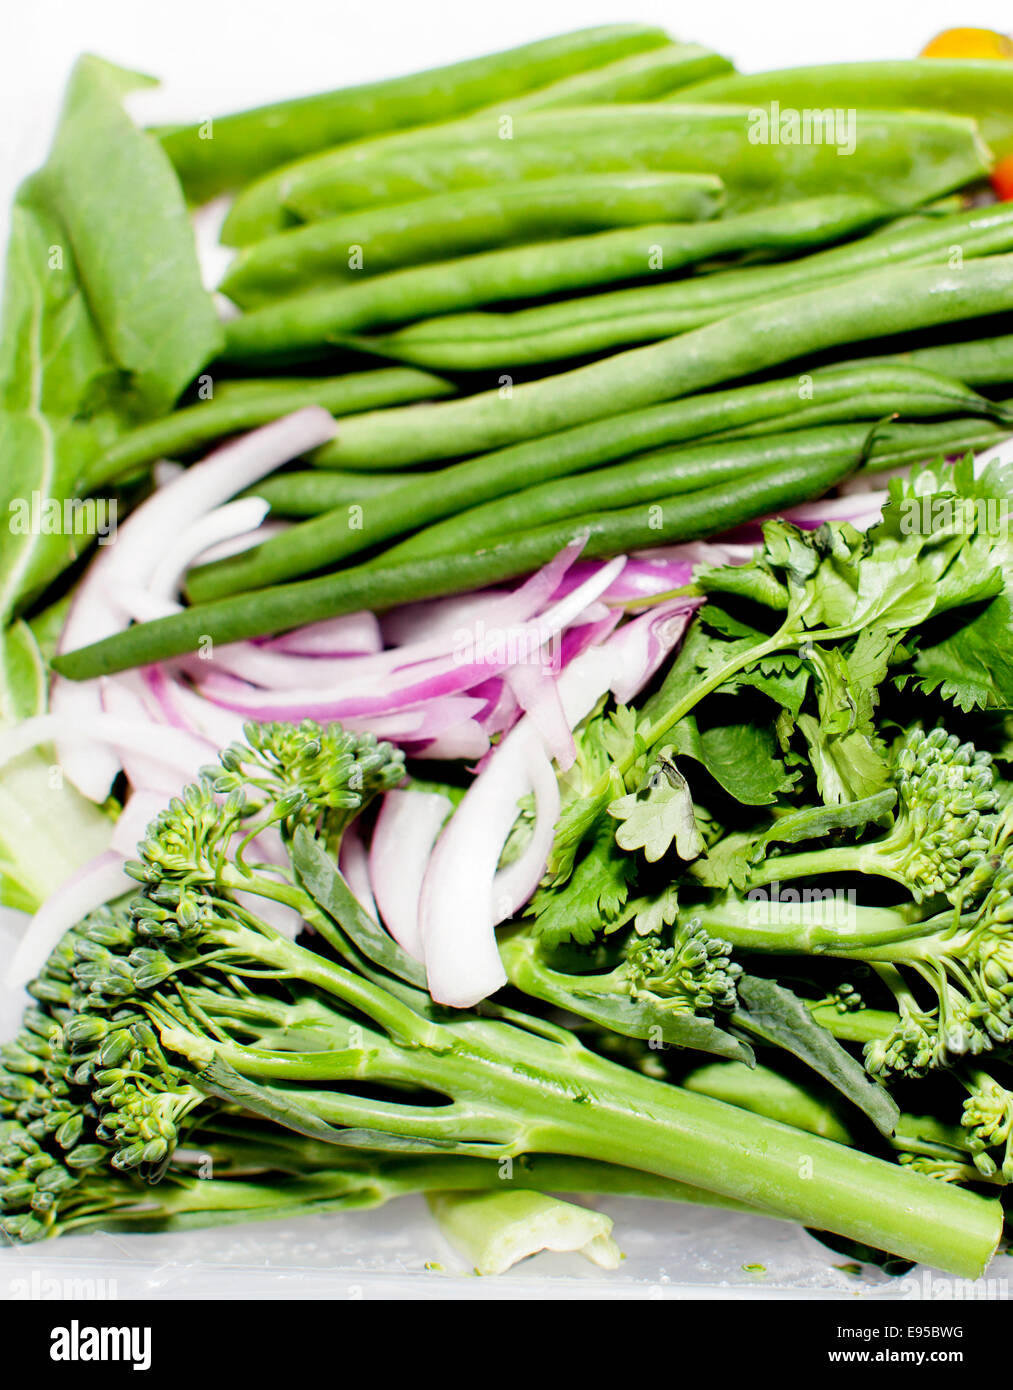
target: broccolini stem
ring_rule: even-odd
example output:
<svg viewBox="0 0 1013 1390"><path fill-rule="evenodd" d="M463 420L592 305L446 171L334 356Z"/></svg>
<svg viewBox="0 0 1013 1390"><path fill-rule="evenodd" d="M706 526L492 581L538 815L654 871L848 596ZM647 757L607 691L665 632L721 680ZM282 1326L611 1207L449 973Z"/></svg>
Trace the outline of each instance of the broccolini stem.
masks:
<svg viewBox="0 0 1013 1390"><path fill-rule="evenodd" d="M513 1136L505 1152L539 1151L623 1164L634 1158L640 1169L750 1204L968 1277L976 1277L987 1266L1002 1230L1000 1205L859 1152L700 1095L646 1078L586 1052L562 1055L557 1045L505 1025L488 1024L473 1033L466 1024L454 1028L454 1050L437 1057L423 1045L405 1049L397 1074L416 1077L419 1084L484 1111L491 1121L498 1111ZM447 1138L437 1122L441 1107L385 1107L379 1121L388 1132L403 1120L439 1141ZM344 1123L349 1098L338 1092L310 1092L296 1088L300 1105L325 1119L333 1106ZM471 1142L494 1132L470 1133L455 1132ZM313 1054L306 1054L305 1066L312 1069Z"/></svg>
<svg viewBox="0 0 1013 1390"><path fill-rule="evenodd" d="M911 922L903 912L885 908L856 906L829 893L816 892L808 900L800 890L786 890L771 898L760 894L744 899L728 896L712 905L694 906L692 912L707 932L729 942L733 948L769 953L854 955L860 957L865 942L872 948L909 938L924 939L926 929L925 922ZM780 882L780 875L771 873L767 882ZM771 862L782 865L795 855Z"/></svg>

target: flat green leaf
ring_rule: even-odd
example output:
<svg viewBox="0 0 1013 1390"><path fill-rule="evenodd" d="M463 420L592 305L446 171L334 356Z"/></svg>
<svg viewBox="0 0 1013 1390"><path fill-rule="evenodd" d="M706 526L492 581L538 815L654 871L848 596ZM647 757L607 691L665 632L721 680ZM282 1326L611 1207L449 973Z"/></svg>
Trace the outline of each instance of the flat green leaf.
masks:
<svg viewBox="0 0 1013 1390"><path fill-rule="evenodd" d="M732 1022L756 1037L782 1048L803 1061L863 1111L882 1134L893 1134L900 1110L887 1091L867 1075L862 1066L830 1033L815 1021L803 1001L775 981L743 974L738 990L741 1007L732 1013Z"/></svg>
<svg viewBox="0 0 1013 1390"><path fill-rule="evenodd" d="M299 880L320 908L333 918L356 946L370 961L409 984L426 988L425 967L406 953L383 928L361 906L325 849L305 826L298 826L295 832L292 848L292 863Z"/></svg>
<svg viewBox="0 0 1013 1390"><path fill-rule="evenodd" d="M726 791L742 804L753 806L772 803L780 793L790 790L798 775L787 771L777 751L774 729L769 725L763 727L750 723L715 726L701 733L694 718L689 715L672 728L671 735L676 753L699 762Z"/></svg>

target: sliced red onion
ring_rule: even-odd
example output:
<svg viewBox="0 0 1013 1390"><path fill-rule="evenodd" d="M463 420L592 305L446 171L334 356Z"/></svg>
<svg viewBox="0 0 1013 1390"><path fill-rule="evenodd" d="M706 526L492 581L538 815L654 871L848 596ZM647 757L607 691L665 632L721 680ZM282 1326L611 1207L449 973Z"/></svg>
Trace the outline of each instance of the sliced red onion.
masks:
<svg viewBox="0 0 1013 1390"><path fill-rule="evenodd" d="M555 826L560 814L560 794L557 774L546 751L533 742L528 745L528 775L535 796L535 821L531 836L517 859L496 873L493 888L493 926L514 915L533 895L544 873L554 838Z"/></svg>
<svg viewBox="0 0 1013 1390"><path fill-rule="evenodd" d="M122 751L139 753L166 768L187 770L191 767L200 742L192 735L168 726L160 727L157 739L153 737L151 723L125 719L101 711L78 723L55 714L36 716L0 733L0 767L40 744L61 740L71 744L94 742ZM202 755L202 765L210 761L208 747L205 743Z"/></svg>
<svg viewBox="0 0 1013 1390"><path fill-rule="evenodd" d="M373 895L368 866L368 857L363 841L358 817L343 832L339 854L339 868L351 891L361 906L375 921L379 922L379 913Z"/></svg>
<svg viewBox="0 0 1013 1390"><path fill-rule="evenodd" d="M396 647L412 643L449 637L458 629L488 615L493 605L507 596L507 590L480 590L402 605L382 614L379 620L384 642L387 646Z"/></svg>
<svg viewBox="0 0 1013 1390"><path fill-rule="evenodd" d="M420 742L438 738L472 720L483 703L470 697L447 697L439 700L433 700L424 706L384 715L361 717L346 717L341 721L346 729L358 732L373 732L377 737L397 742Z"/></svg>
<svg viewBox="0 0 1013 1390"><path fill-rule="evenodd" d="M268 650L301 656L326 657L339 657L375 654L383 650L383 639L379 622L373 612L364 611L322 621L282 634L263 643Z"/></svg>
<svg viewBox="0 0 1013 1390"><path fill-rule="evenodd" d="M224 679L215 671L199 673L195 659L186 664L211 700L252 717L279 719L307 717L337 719L365 718L394 712L440 697L459 694L518 660L530 660L591 604L621 570L624 556L598 569L585 583L545 610L539 617L510 628L487 624L481 620L458 634L452 650L429 656L429 646L404 648L375 657L353 658L343 663L324 662L314 658L287 657L245 644L216 652L215 665L268 687L258 691ZM293 688L293 681L308 678L314 683ZM336 668L341 670L337 685L333 683Z"/></svg>
<svg viewBox="0 0 1013 1390"><path fill-rule="evenodd" d="M369 858L369 874L375 900L383 922L396 941L416 960L423 960L419 920L419 901L422 884L435 840L453 807L449 798L440 793L395 789L385 795L373 832Z"/></svg>
<svg viewBox="0 0 1013 1390"><path fill-rule="evenodd" d="M135 857L138 845L145 836L149 824L167 806L164 791L143 787L133 790L117 821L110 843L110 849L125 859Z"/></svg>
<svg viewBox="0 0 1013 1390"><path fill-rule="evenodd" d="M585 541L578 538L514 590L493 590L454 595L404 606L382 616L381 625L386 642L404 646L432 642L434 652L445 652L448 640L456 631L480 621L502 627L510 627L527 621L540 612L556 593L565 575L584 547Z"/></svg>
<svg viewBox="0 0 1013 1390"><path fill-rule="evenodd" d="M168 675L163 665L155 665L143 669L142 676L149 688L165 723L187 730L207 740L220 750L243 737L243 720L238 716L199 696L176 675Z"/></svg>
<svg viewBox="0 0 1013 1390"><path fill-rule="evenodd" d="M230 537L225 537L194 557L194 564L203 565L230 558L245 552L270 540L290 529L291 523L283 520L263 520L257 527Z"/></svg>
<svg viewBox="0 0 1013 1390"><path fill-rule="evenodd" d="M7 966L6 981L10 988L22 988L35 978L65 933L89 913L136 887L136 882L124 873L122 855L110 850L98 856L62 883L46 900L33 917Z"/></svg>
<svg viewBox="0 0 1013 1390"><path fill-rule="evenodd" d="M430 740L417 742L407 739L400 739L409 757L446 761L462 761L475 765L489 752L491 747L489 735L483 725L475 720L464 720Z"/></svg>
<svg viewBox="0 0 1013 1390"><path fill-rule="evenodd" d="M520 707L534 724L545 748L563 771L573 765L576 753L573 737L562 706L555 678L549 669L532 664L512 666L505 674L505 678Z"/></svg>
<svg viewBox="0 0 1013 1390"><path fill-rule="evenodd" d="M435 1001L454 1007L470 1007L500 988L506 981L496 944L497 895L519 907L520 889L537 884L546 863L537 856L550 845L553 820L546 826L552 803L546 790L541 813L536 802L536 821L533 833L538 848L523 856L523 866L508 877L504 891L497 870L502 851L516 819L521 798L532 790L538 773L535 750L543 751L534 721L526 715L499 744L457 808L435 846L420 898L420 924L430 992ZM631 698L648 680L683 633L694 602L682 601L647 614L619 629L601 646L590 647L562 670L556 685L571 730L610 688L617 698Z"/></svg>
<svg viewBox="0 0 1013 1390"><path fill-rule="evenodd" d="M627 704L647 684L682 637L695 611L703 600L697 599L678 599L659 605L629 622L615 632L606 645L618 660L616 676L609 684L618 703Z"/></svg>
<svg viewBox="0 0 1013 1390"><path fill-rule="evenodd" d="M689 582L692 576L692 562L687 558L651 557L642 553L628 557L625 565L603 593L602 598L606 603L625 603L639 597L649 597L680 587ZM588 576L600 568L600 561L578 561L571 567L560 584L554 597L561 597L586 580Z"/></svg>
<svg viewBox="0 0 1013 1390"><path fill-rule="evenodd" d="M152 470L152 476L156 489L164 488L174 481L185 471L185 466L177 462L163 459L156 462Z"/></svg>
<svg viewBox="0 0 1013 1390"><path fill-rule="evenodd" d="M79 584L58 644L61 653L87 646L126 627L129 617L115 597L120 590L144 589L151 575L178 535L197 518L250 486L286 462L328 441L337 427L331 415L317 407L308 407L225 445L180 474L139 506L119 529L114 543L99 549ZM92 800L103 801L120 766L109 747L75 743L57 747L57 757L69 781ZM75 723L99 714L101 704L98 686L94 683L54 679L50 704L53 713Z"/></svg>
<svg viewBox="0 0 1013 1390"><path fill-rule="evenodd" d="M131 785L154 788L175 796L186 784L195 780L201 768L214 761L217 750L214 744L185 730L159 724L157 705L148 685L137 672L101 680L101 699L107 715L135 728L147 738L143 747L118 745L118 753ZM163 738L171 734L176 754L169 763L163 755Z"/></svg>
<svg viewBox="0 0 1013 1390"><path fill-rule="evenodd" d="M689 565L691 569L698 565L705 564L717 566L746 563L754 557L755 547L723 539L715 542L707 541L687 542L672 546L654 548L639 552L632 558L636 560L657 561ZM680 583L671 587L682 587Z"/></svg>
<svg viewBox="0 0 1013 1390"><path fill-rule="evenodd" d="M150 572L145 588L154 595L172 600L178 597L184 575L193 562L211 548L225 541L233 541L238 537L246 537L260 526L271 506L261 498L240 498L216 508L199 517L168 545Z"/></svg>

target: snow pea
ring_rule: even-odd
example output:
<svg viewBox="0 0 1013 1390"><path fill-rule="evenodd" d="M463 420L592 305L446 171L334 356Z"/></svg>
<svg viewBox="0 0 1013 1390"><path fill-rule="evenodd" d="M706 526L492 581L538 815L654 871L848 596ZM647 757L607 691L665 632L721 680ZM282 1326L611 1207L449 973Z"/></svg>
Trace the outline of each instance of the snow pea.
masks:
<svg viewBox="0 0 1013 1390"><path fill-rule="evenodd" d="M243 184L278 165L324 147L389 131L443 120L628 55L668 45L668 36L661 30L635 23L583 29L481 57L400 77L281 102L195 124L157 131L190 199L202 201Z"/></svg>
<svg viewBox="0 0 1013 1390"><path fill-rule="evenodd" d="M728 74L672 94L670 101L746 104L778 101L783 109L857 109L860 117L864 109L920 109L973 118L978 122L984 139L998 158L1013 152L1013 65L1003 60L933 58L901 61L841 63L750 74Z"/></svg>
<svg viewBox="0 0 1013 1390"><path fill-rule="evenodd" d="M321 173L366 158L424 150L435 142L471 139L492 121L501 134L519 113L609 103L641 103L655 100L666 91L708 74L730 69L729 61L699 46L670 43L585 70L513 96L497 96L490 102L453 120L445 120L362 140L355 134L353 144L303 155L261 177L241 191L224 224L221 235L226 244L241 246L272 235L297 222L332 216L335 210L326 204L323 213L315 213L309 205L296 208L288 198Z"/></svg>
<svg viewBox="0 0 1013 1390"><path fill-rule="evenodd" d="M522 113L513 119L511 139L503 139L498 119L463 122L457 140L446 137L399 150L340 149L287 177L282 200L302 217L320 217L357 208L407 200L435 192L575 173L646 169L717 173L728 187L730 206L738 207L825 193L852 191L891 200L900 208L912 207L984 176L990 164L973 122L961 118L904 112L864 113L861 142L849 158L841 158L833 144L751 143L749 107L632 104Z"/></svg>

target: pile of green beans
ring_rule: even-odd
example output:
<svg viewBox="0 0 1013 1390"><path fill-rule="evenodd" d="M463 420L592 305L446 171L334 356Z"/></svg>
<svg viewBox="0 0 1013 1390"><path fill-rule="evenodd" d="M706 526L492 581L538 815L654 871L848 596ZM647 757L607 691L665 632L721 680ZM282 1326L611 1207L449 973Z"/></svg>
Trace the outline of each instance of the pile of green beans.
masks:
<svg viewBox="0 0 1013 1390"><path fill-rule="evenodd" d="M533 185L513 184L443 195L316 222L257 242L238 254L219 288L245 310L319 285L331 286L388 271L503 246L622 227L665 222L680 223L707 219L720 212L724 197L722 182L712 175L635 172L543 180Z"/></svg>
<svg viewBox="0 0 1013 1390"><path fill-rule="evenodd" d="M545 362L666 338L724 317L736 309L770 301L811 286L845 283L852 275L897 264L948 264L958 253L962 260L1013 251L1013 206L1003 204L973 209L945 219L928 217L894 224L875 234L776 265L734 269L678 281L578 298L508 313L471 313L418 321L391 334L371 336L364 343L382 355L437 370L474 371Z"/></svg>
<svg viewBox="0 0 1013 1390"><path fill-rule="evenodd" d="M933 371L955 378L974 386L1013 384L1013 333L975 340L935 345L902 352L888 358L871 357L863 359L866 365L875 365L884 362L903 363Z"/></svg>
<svg viewBox="0 0 1013 1390"><path fill-rule="evenodd" d="M250 550L190 570L186 610L56 658L61 673L80 680L193 651L208 636L217 644L258 637L317 620L500 583L538 568L578 535L589 558L707 537L824 494L859 466L874 474L990 446L1010 436L1013 401L988 399L1013 381L1013 207L981 197L996 155L1013 152L1013 64L972 59L850 64L741 76L721 55L640 25L585 30L465 63L157 132L193 200L236 190L220 238L238 249L219 287L242 311L227 322L224 377L211 372L173 414L123 437L80 480L80 492L137 480L157 458L188 458L215 441L315 403L338 418L332 441L248 491L295 523ZM757 119L806 110L822 124L810 140L757 135Z"/></svg>
<svg viewBox="0 0 1013 1390"><path fill-rule="evenodd" d="M788 252L830 242L885 220L889 210L874 200L845 195L807 200L702 223L646 225L482 253L451 262L407 268L334 289L319 289L284 299L226 323L226 358L237 363L315 354L366 328L476 305L522 299L670 272L722 255L749 250Z"/></svg>
<svg viewBox="0 0 1013 1390"><path fill-rule="evenodd" d="M785 444L784 431L834 420L880 420L895 413L906 419L946 415L989 416L996 407L960 384L921 370L884 365L841 372L834 370L690 398L581 427L479 457L378 493L354 488L354 475L344 474L334 508L242 554L192 571L187 585L191 599L202 602L320 570L409 531L419 532L406 546L426 545L426 538L492 516L492 527L476 527L473 539L533 526L532 515L566 517L598 505L608 508L637 500L645 488L674 493L771 465ZM772 437L737 447L669 448L658 454L650 451L736 428ZM810 433L853 452L858 435L844 431ZM632 462L591 475L587 470L635 456ZM328 475L321 470L316 497L327 497ZM309 481L302 488L303 504L315 493ZM349 505L357 508L354 526L350 526ZM384 474L359 475L368 484ZM449 517L442 527L430 524Z"/></svg>
<svg viewBox="0 0 1013 1390"><path fill-rule="evenodd" d="M546 483L478 507L423 530L383 554L383 564L489 546L515 535L568 518L650 502L659 496L691 493L703 485L737 485L740 479L760 471L768 474L788 463L855 458L871 435L869 424L850 424L835 428L806 428L790 434L768 434L755 438L745 430L737 439L695 447L656 451L578 479ZM866 470L872 472L923 460L938 453L956 453L998 442L1009 432L978 417L932 426L894 425L877 432L869 448Z"/></svg>
<svg viewBox="0 0 1013 1390"><path fill-rule="evenodd" d="M670 340L616 354L589 365L513 388L511 392L487 391L462 400L366 414L347 421L334 440L318 454L321 461L340 468L393 468L476 453L732 381L805 355L872 339L1013 310L1013 254L972 260L957 269L918 266L873 272L843 283L788 296L741 311Z"/></svg>

